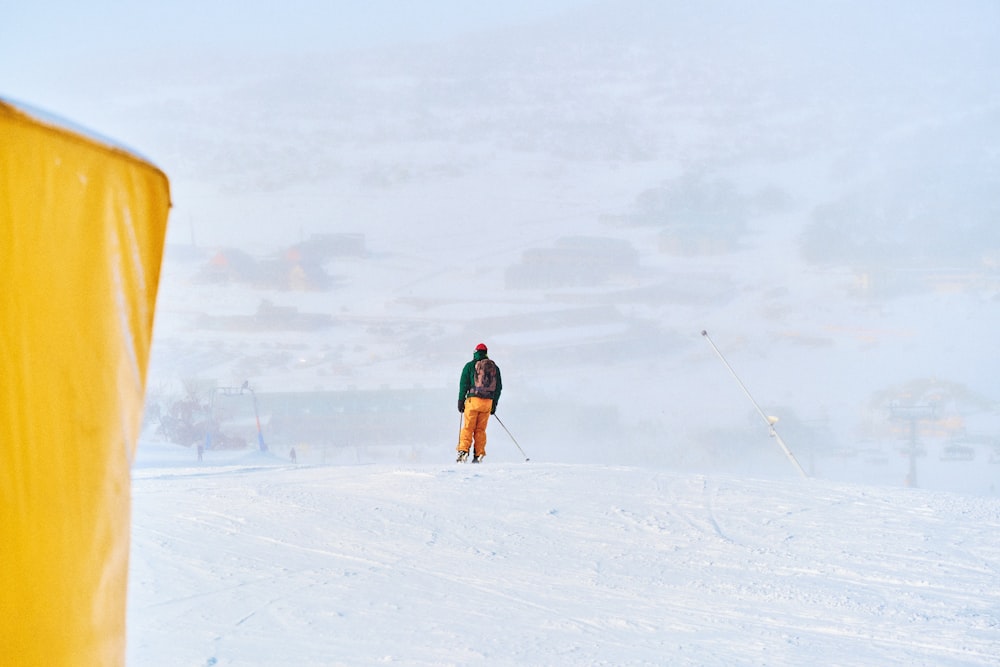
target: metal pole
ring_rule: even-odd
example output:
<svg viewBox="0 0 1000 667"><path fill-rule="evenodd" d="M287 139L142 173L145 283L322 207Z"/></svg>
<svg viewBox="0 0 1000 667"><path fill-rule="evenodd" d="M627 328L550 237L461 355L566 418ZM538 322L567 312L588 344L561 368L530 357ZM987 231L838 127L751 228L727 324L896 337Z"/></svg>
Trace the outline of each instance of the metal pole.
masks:
<svg viewBox="0 0 1000 667"><path fill-rule="evenodd" d="M240 394L242 394L245 389L251 393L254 409L257 430L259 451L267 453L268 449L263 437L259 414L258 405L255 392L249 384L247 379L240 388Z"/></svg>
<svg viewBox="0 0 1000 667"><path fill-rule="evenodd" d="M774 420L766 415L724 356L708 335L705 329L701 333L709 343L715 352L730 372L750 401L769 429L769 435L774 438L786 456L804 479L809 477L790 450L778 434L774 426Z"/></svg>
<svg viewBox="0 0 1000 667"><path fill-rule="evenodd" d="M251 393L253 399L259 446L260 451L265 452L269 450L265 443L262 431L259 415L258 405L255 392L251 389Z"/></svg>
<svg viewBox="0 0 1000 667"><path fill-rule="evenodd" d="M496 414L493 415L503 428L519 450L524 457L525 455L525 462L531 461L517 442L513 435L511 433Z"/></svg>

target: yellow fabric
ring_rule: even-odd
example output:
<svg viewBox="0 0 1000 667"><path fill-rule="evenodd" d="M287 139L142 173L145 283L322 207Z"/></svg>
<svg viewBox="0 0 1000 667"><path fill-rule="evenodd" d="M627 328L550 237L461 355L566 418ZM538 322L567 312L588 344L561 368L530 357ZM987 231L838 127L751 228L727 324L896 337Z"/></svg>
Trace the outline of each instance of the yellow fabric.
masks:
<svg viewBox="0 0 1000 667"><path fill-rule="evenodd" d="M134 156L40 120L0 100L0 620L0 663L6 666L123 665L125 660L125 615L130 513L130 465L140 426L155 305L169 206L169 182L162 172Z"/></svg>
<svg viewBox="0 0 1000 667"><path fill-rule="evenodd" d="M479 456L485 455L487 438L486 429L494 400L477 397L470 397L465 400L462 426L459 437L459 443L457 449L461 451L469 451L474 442L474 455Z"/></svg>

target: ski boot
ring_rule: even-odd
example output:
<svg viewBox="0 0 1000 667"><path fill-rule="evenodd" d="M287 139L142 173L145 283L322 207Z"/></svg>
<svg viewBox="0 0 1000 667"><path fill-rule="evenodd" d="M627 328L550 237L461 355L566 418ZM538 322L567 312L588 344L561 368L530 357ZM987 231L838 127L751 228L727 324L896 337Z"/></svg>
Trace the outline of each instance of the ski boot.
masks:
<svg viewBox="0 0 1000 667"><path fill-rule="evenodd" d="M468 460L469 452L460 450L456 459L456 463L464 463Z"/></svg>
<svg viewBox="0 0 1000 667"><path fill-rule="evenodd" d="M476 464L481 463L483 459L485 456L485 454L481 455L474 455L473 460L472 458L472 463Z"/></svg>

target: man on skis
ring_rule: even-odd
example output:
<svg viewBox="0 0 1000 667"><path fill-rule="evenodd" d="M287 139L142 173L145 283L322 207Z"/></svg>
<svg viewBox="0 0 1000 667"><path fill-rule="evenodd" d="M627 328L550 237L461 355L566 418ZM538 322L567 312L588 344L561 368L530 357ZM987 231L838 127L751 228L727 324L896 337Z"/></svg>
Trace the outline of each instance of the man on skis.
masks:
<svg viewBox="0 0 1000 667"><path fill-rule="evenodd" d="M464 415L457 448L458 453L457 462L465 462L474 444L473 463L480 463L486 452L486 429L489 416L495 413L502 387L501 377L499 368L487 355L487 346L481 342L475 349L473 359L465 364L460 377L458 405L458 410Z"/></svg>

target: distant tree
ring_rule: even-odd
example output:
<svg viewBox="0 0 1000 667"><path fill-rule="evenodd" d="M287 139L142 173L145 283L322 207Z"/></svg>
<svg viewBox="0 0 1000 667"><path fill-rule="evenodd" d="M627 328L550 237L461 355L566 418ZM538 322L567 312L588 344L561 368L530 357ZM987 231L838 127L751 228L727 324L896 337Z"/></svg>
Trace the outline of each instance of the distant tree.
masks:
<svg viewBox="0 0 1000 667"><path fill-rule="evenodd" d="M907 421L911 418L919 422L922 436L946 437L958 435L964 427L964 416L993 409L993 401L971 390L965 385L935 378L915 378L897 385L887 387L874 393L868 401L864 428L872 436L889 436L900 437L907 432Z"/></svg>
<svg viewBox="0 0 1000 667"><path fill-rule="evenodd" d="M211 403L212 393L216 387L214 382L198 378L186 378L182 380L183 394L179 399L173 400L165 410L160 409L158 434L173 443L185 446L190 446L204 442L206 434L210 435L218 430L212 418Z"/></svg>
<svg viewBox="0 0 1000 667"><path fill-rule="evenodd" d="M817 264L865 266L875 265L929 268L960 266L981 266L1000 251L1000 166L980 160L978 170L973 163L965 166L936 162L924 158L921 162L863 186L830 203L817 207L799 239L801 253L806 260Z"/></svg>
<svg viewBox="0 0 1000 667"><path fill-rule="evenodd" d="M733 183L721 178L711 178L699 173L687 173L660 186L642 191L637 195L632 214L627 218L632 224L662 228L661 248L679 253L701 253L707 251L731 250L745 232L749 208L748 200L740 194Z"/></svg>

